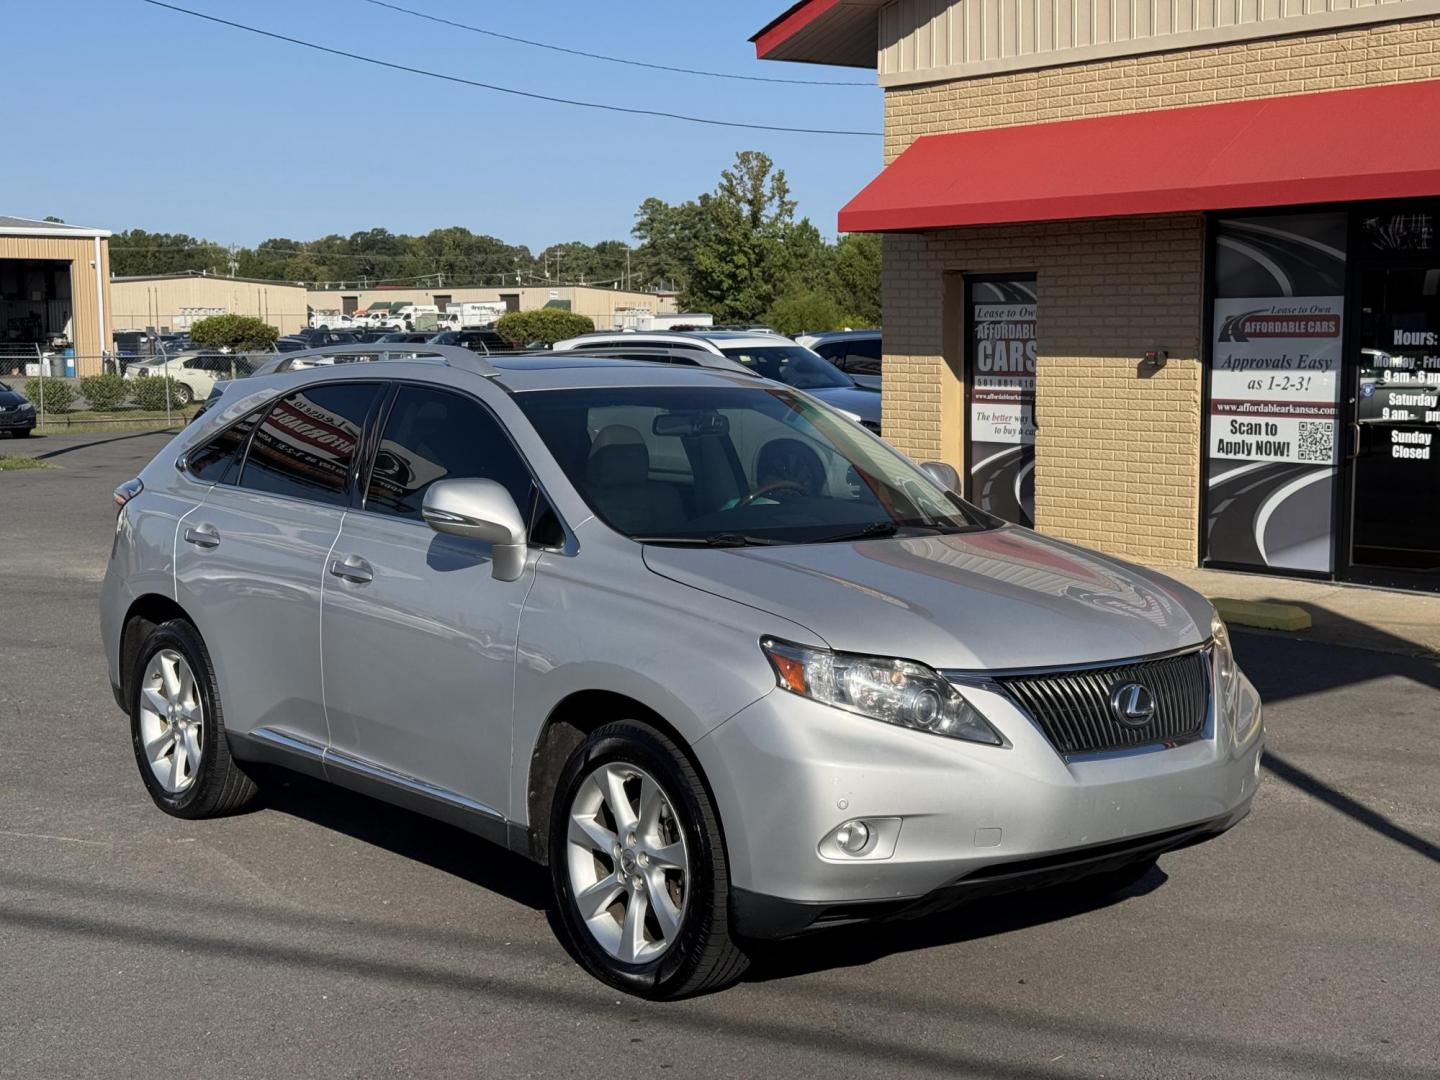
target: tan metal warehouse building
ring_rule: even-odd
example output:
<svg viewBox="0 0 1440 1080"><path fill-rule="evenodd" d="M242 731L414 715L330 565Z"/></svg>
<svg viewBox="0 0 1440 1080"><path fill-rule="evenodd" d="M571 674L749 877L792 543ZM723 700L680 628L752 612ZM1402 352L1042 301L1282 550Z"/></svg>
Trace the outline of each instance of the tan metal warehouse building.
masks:
<svg viewBox="0 0 1440 1080"><path fill-rule="evenodd" d="M100 352L110 343L110 318L108 230L0 215L0 370L37 359L37 350L79 357L79 374L98 372Z"/></svg>
<svg viewBox="0 0 1440 1080"><path fill-rule="evenodd" d="M296 332L307 324L307 293L303 286L280 281L219 276L197 273L114 278L111 284L113 303L113 325L116 330L184 330L200 319L216 314L234 314L256 316L277 328L282 335Z"/></svg>
<svg viewBox="0 0 1440 1080"><path fill-rule="evenodd" d="M308 303L317 312L355 313L377 302L435 305L443 312L449 304L472 302L504 303L509 310L529 310L558 305L591 318L599 330L615 326L617 313L623 311L644 311L653 314L673 313L678 311L674 294L655 294L586 286L556 286L501 288L311 290Z"/></svg>

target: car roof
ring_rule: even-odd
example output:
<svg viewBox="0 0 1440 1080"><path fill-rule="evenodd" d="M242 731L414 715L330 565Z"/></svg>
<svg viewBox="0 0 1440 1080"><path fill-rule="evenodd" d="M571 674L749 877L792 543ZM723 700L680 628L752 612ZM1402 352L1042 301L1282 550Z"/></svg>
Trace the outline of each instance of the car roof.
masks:
<svg viewBox="0 0 1440 1080"><path fill-rule="evenodd" d="M498 372L495 381L512 392L521 393L537 391L612 387L729 385L754 388L762 381L747 372L596 356L582 351L495 355L487 358Z"/></svg>
<svg viewBox="0 0 1440 1080"><path fill-rule="evenodd" d="M727 384L752 387L764 382L745 370L728 371L702 367L606 357L589 352L556 352L504 353L482 356L460 346L427 344L412 351L399 344L377 344L373 346L346 345L280 354L256 370L255 378L268 380L305 372L308 379L356 378L371 364L411 363L425 366L430 373L448 368L491 379L509 392L627 386L679 385L686 386Z"/></svg>
<svg viewBox="0 0 1440 1080"><path fill-rule="evenodd" d="M772 347L795 346L795 341L778 334L758 332L696 330L692 331L675 331L599 332L588 334L561 344L572 347L578 342L611 341L623 344L642 344L646 342L656 342L672 344L704 342L708 343L719 349L725 346Z"/></svg>
<svg viewBox="0 0 1440 1080"><path fill-rule="evenodd" d="M881 329L856 329L852 330L841 330L817 332L804 335L817 341L830 341L851 338L879 338L883 335Z"/></svg>

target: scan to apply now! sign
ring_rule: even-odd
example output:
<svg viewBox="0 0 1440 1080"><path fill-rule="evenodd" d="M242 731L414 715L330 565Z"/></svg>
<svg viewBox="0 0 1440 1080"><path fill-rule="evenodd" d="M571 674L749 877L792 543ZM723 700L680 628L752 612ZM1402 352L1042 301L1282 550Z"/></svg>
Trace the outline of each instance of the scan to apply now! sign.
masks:
<svg viewBox="0 0 1440 1080"><path fill-rule="evenodd" d="M1337 460L1336 424L1343 337L1343 296L1216 299L1214 311L1209 449L1210 457L1330 465Z"/></svg>

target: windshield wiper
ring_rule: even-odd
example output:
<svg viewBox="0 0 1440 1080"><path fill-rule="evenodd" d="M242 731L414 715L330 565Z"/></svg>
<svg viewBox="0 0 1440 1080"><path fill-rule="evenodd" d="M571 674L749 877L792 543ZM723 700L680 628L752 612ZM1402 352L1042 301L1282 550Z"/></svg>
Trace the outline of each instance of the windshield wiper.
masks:
<svg viewBox="0 0 1440 1080"><path fill-rule="evenodd" d="M630 539L647 544L726 547L761 546L783 544L787 541L735 533L718 533L701 536L634 536Z"/></svg>
<svg viewBox="0 0 1440 1080"><path fill-rule="evenodd" d="M890 522L876 522L854 531L820 538L811 542L818 543L825 543L854 541L875 538L882 538L894 536L899 530L898 526Z"/></svg>

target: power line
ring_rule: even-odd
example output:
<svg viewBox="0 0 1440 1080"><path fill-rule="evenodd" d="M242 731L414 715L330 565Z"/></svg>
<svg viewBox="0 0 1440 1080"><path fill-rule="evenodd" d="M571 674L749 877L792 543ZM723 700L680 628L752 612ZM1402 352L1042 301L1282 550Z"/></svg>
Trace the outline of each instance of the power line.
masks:
<svg viewBox="0 0 1440 1080"><path fill-rule="evenodd" d="M727 73L665 65L574 49L506 34L429 14L381 0L365 0L371 4L426 20L498 39L533 47L595 60L667 72L724 79L797 85L855 87L874 87L874 82L814 80Z"/></svg>
<svg viewBox="0 0 1440 1080"><path fill-rule="evenodd" d="M880 133L848 130L800 128L713 119L663 111L613 105L564 98L487 83L400 64L342 50L235 22L156 0L141 0L146 4L287 43L385 68L524 98L597 110L668 119L711 126L799 134L869 137L880 137Z"/></svg>

